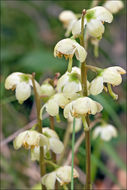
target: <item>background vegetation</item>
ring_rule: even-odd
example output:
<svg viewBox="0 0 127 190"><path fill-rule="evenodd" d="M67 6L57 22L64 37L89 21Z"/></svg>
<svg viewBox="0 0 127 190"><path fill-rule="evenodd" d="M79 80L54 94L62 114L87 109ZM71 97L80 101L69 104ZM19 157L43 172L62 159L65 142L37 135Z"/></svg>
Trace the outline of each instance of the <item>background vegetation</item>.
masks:
<svg viewBox="0 0 127 190"><path fill-rule="evenodd" d="M60 12L65 9L71 10L80 14L83 8L89 8L91 1L81 0L83 1L40 1L36 0L32 1L28 0L20 1L7 0L5 1L1 1L1 55L1 98L2 114L1 121L2 125L1 132L1 189L29 189L35 186L35 190L38 189L36 185L39 181L39 169L38 164L30 160L29 152L20 149L19 151L14 151L12 141L15 135L15 132L24 127L27 128L33 124L36 117L34 100L32 95L24 104L19 105L15 98L14 92L8 91L5 90L4 85L5 78L11 73L17 71L28 73L36 72L36 78L41 82L48 77L52 78L55 72L59 72L62 74L66 71L67 65L66 61L64 60L54 58L53 53L54 46L60 39L64 38L64 34L65 32L58 18ZM99 139L92 141L92 160L93 164L92 177L95 181L96 189L114 188L115 190L121 188L126 190L126 175L125 171L126 153L126 121L125 76L122 85L114 89L119 96L118 102L115 101L105 93L97 96L96 100L103 104L104 110L102 113L103 118L109 123L113 124L118 130L118 137L107 143L101 143ZM104 67L119 65L125 69L126 55L126 21L126 12L124 8L121 12L114 16L114 20L112 24L106 26L106 31L103 40L101 41L99 50L100 54L99 58L96 59L93 54L93 47L90 43L88 52L89 56L88 60L88 64ZM81 179L84 177L85 164L84 159L85 155L84 148L84 144L83 142L75 156L75 164L81 174L80 180L75 180L76 188L80 189L83 185L85 181ZM61 116L62 124L55 122L55 128L62 140L66 129L66 122ZM49 125L49 120L47 117L43 122L45 127ZM66 160L68 157L68 153L71 148L69 143L65 158ZM76 136L76 140L81 135L82 131L80 131ZM89 81L95 76L90 75ZM77 65L76 60L75 61L74 65ZM102 0L100 4L101 4L105 1Z"/></svg>

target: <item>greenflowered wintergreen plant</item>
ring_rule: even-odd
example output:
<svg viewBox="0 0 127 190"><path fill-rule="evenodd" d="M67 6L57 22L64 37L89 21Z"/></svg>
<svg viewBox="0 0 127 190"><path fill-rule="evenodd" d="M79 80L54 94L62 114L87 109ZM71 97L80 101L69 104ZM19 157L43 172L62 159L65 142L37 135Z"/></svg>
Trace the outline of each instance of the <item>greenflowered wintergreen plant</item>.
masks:
<svg viewBox="0 0 127 190"><path fill-rule="evenodd" d="M121 9L122 5L121 1L115 4L111 1L107 1L104 5L91 8L87 10L84 9L79 20L75 13L68 10L62 12L59 16L60 21L62 21L67 31L65 35L68 37L72 32L72 37L61 40L56 45L54 49L54 57L61 57L63 56L67 59L69 59L68 68L66 72L59 78L53 80L47 79L40 85L35 79L35 74L26 74L18 72L10 74L5 81L5 88L15 90L17 100L22 104L31 94L31 87L33 87L36 105L37 115L37 121L36 128L22 132L14 139L14 148L18 149L23 146L26 149L31 150L31 160L35 161L39 161L40 167L40 172L42 180L42 189L54 189L59 190L56 184L56 180L60 185L66 188L65 185L71 182L71 190L74 190L73 178L80 177L76 170L73 168L74 160L74 150L75 132L78 132L83 126L85 135L86 163L86 181L85 190L92 190L91 179L91 157L90 134L91 132L89 115L95 115L103 110L102 105L98 102L93 100L89 95L97 95L101 93L103 89L107 89L110 95L115 99L117 99L117 95L112 90L111 86L118 86L122 81L121 75L126 74L125 70L118 66L115 66L103 69L87 64L86 60L87 54L86 48L89 38L96 48L95 54L98 55L98 51L99 41L102 37L105 29L104 26L104 22L110 23L113 21L113 17L111 13L115 13ZM66 133L68 136L67 141L68 141L72 133L72 166L60 166L56 164L59 161L60 165L62 160L68 144L65 139L63 144L55 131L54 118L59 116L59 108L63 108L63 114L68 122ZM93 138L100 136L101 140L108 141L113 137L117 137L117 132L114 126L108 124L104 124L96 127L93 131ZM50 126L43 128L42 123L44 108L49 115ZM87 79L88 69L96 73L96 77L90 82ZM80 67L72 67L73 60L74 54L78 62L80 62ZM46 173L46 166L48 163L54 167L50 173ZM58 160L56 156L56 154L61 154L62 159Z"/></svg>

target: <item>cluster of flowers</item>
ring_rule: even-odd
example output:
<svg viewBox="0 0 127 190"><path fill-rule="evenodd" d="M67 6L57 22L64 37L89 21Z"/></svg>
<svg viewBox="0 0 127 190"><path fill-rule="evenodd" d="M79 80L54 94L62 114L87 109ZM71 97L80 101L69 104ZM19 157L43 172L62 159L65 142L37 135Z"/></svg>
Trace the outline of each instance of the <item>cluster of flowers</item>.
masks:
<svg viewBox="0 0 127 190"><path fill-rule="evenodd" d="M64 117L71 123L73 123L74 116L76 119L76 131L80 130L82 125L82 118L88 114L94 115L99 112L101 112L103 108L101 104L93 100L89 96L92 95L97 95L101 93L104 89L108 89L109 92L116 100L117 96L112 92L111 85L115 86L119 85L122 81L121 75L125 74L125 70L118 66L110 67L109 68L96 70L97 71L97 75L91 82L87 81L87 88L88 94L85 98L82 94L81 75L81 69L77 67L72 67L73 56L75 55L77 60L82 63L86 60L87 54L85 48L80 45L76 40L81 34L81 19L78 20L75 14L71 11L64 11L59 15L60 20L64 23L64 27L67 29L66 36L68 37L72 31L73 36L62 40L57 43L54 49L54 56L62 57L63 55L67 59L69 59L68 70L65 74L60 77L57 82L56 88L47 81L40 85L34 80L37 91L38 97L46 97L45 102L41 109L40 113L40 117L42 120L44 108L50 116L57 117L59 116L59 108L63 108ZM64 147L58 136L56 132L47 127L42 129L42 134L34 130L29 130L25 131L18 135L14 141L14 148L18 149L22 146L27 149L31 149L31 159L39 161L40 151L39 147L42 146L44 147L44 154L45 158L50 154L50 150L57 154L62 153ZM115 1L115 7L113 2L107 1L103 7L100 6L87 10L85 15L84 22L84 28L86 28L86 32L85 35L91 37L96 40L100 40L104 31L104 22L112 23L113 18L112 13L116 12L123 7L122 2L120 1ZM31 96L31 92L32 82L31 75L17 72L8 76L5 82L5 88L15 90L17 100L22 103ZM54 189L56 180L60 182L61 186L71 181L71 166L64 166L58 168L54 171L42 177L42 184L46 186L48 190L49 189ZM108 141L113 137L117 136L117 131L112 125L106 124L103 127L99 126L94 130L93 137L95 138L100 135L101 139ZM73 177L78 177L78 172L74 169ZM85 125L84 126L85 130L88 130Z"/></svg>

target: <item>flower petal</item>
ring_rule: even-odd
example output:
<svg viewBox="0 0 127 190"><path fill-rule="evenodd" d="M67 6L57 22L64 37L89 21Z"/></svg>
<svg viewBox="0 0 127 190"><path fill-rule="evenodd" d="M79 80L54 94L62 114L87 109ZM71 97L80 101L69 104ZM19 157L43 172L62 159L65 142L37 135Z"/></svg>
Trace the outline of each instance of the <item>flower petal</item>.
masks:
<svg viewBox="0 0 127 190"><path fill-rule="evenodd" d="M50 138L49 140L50 144L50 148L54 153L59 154L63 151L64 147L63 143L58 139L56 138Z"/></svg>
<svg viewBox="0 0 127 190"><path fill-rule="evenodd" d="M103 90L103 78L104 77L101 76L97 77L93 80L92 81L90 84L90 94L95 95L96 95L100 94Z"/></svg>
<svg viewBox="0 0 127 190"><path fill-rule="evenodd" d="M101 21L96 19L92 19L88 24L87 22L87 29L90 35L97 38L102 36L102 35L104 32L104 26Z"/></svg>
<svg viewBox="0 0 127 190"><path fill-rule="evenodd" d="M124 6L123 2L120 0L109 0L111 1L106 1L103 6L107 9L112 13L114 14L115 13L119 12Z"/></svg>
<svg viewBox="0 0 127 190"><path fill-rule="evenodd" d="M20 75L24 74L19 72L15 72L11 74L6 78L5 83L5 88L8 89L12 89L16 87L16 85L20 83Z"/></svg>
<svg viewBox="0 0 127 190"><path fill-rule="evenodd" d="M16 97L19 102L19 103L23 103L24 101L30 97L31 93L31 88L29 84L25 82L21 82L17 84L16 89Z"/></svg>
<svg viewBox="0 0 127 190"><path fill-rule="evenodd" d="M56 172L52 172L48 174L47 174L42 177L42 184L46 186L47 190L50 190L55 189L56 176Z"/></svg>

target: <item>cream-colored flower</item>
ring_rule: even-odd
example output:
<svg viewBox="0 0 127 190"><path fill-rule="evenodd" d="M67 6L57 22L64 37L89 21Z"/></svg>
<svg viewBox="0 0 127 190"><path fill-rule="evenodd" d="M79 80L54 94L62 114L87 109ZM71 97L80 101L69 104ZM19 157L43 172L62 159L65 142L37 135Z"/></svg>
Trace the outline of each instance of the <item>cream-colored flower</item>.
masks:
<svg viewBox="0 0 127 190"><path fill-rule="evenodd" d="M98 102L94 101L90 98L86 97L83 97L79 98L66 105L64 109L64 116L65 118L69 118L71 114L74 117L81 117L87 114L91 114L94 115L98 112L101 112L103 108Z"/></svg>
<svg viewBox="0 0 127 190"><path fill-rule="evenodd" d="M16 72L11 74L6 78L5 83L5 88L9 90L10 89L15 90L16 94L16 99L20 102L18 103L23 103L25 100L29 98L31 94L31 90L32 82L30 76L27 74L22 73L18 72ZM35 84L38 94L41 95L41 91L40 86L35 80Z"/></svg>
<svg viewBox="0 0 127 190"><path fill-rule="evenodd" d="M48 96L49 97L55 94L55 91L52 85L48 83L45 83L41 85L41 94L44 96Z"/></svg>
<svg viewBox="0 0 127 190"><path fill-rule="evenodd" d="M64 147L63 143L61 142L56 132L53 130L47 127L46 127L41 131L43 131L43 135L47 137L49 141L49 148L48 150L47 147L44 146L44 150L45 156L46 154L49 149L51 150L55 153L58 154L59 154L63 151ZM31 150L31 160L39 160L40 152L40 151L39 147L35 147L35 148Z"/></svg>
<svg viewBox="0 0 127 190"><path fill-rule="evenodd" d="M96 127L93 132L93 137L94 139L98 137L99 135L101 139L105 141L108 141L112 139L112 137L117 137L117 131L115 127L113 125L109 124L104 124L106 125L98 126Z"/></svg>
<svg viewBox="0 0 127 190"><path fill-rule="evenodd" d="M111 23L113 19L113 17L111 13L105 8L101 6L96 6L98 7L95 7L86 11L86 13L84 23L84 27L86 27L86 29L90 36L98 38L101 38L103 33L104 33L104 27L103 22L106 22ZM80 35L81 33L81 20L80 20L78 21L77 21L73 24L72 31L73 36L76 37Z"/></svg>
<svg viewBox="0 0 127 190"><path fill-rule="evenodd" d="M68 58L72 58L74 55L74 53L78 61L79 60L80 62L84 62L86 58L87 54L86 50L74 40L73 40L69 38L65 39L64 39L58 42L55 47L54 50L54 54L55 58L57 56L61 58L64 55L66 59Z"/></svg>
<svg viewBox="0 0 127 190"><path fill-rule="evenodd" d="M77 19L76 15L71 11L69 10L65 10L61 12L59 16L59 20L64 24L64 28L68 30L66 32L65 35L67 38L70 34L72 29L73 24Z"/></svg>
<svg viewBox="0 0 127 190"><path fill-rule="evenodd" d="M13 142L14 148L17 149L21 148L22 145L25 149L32 149L39 146L49 146L49 141L47 137L42 134L39 133L33 130L29 131L31 130L27 130L23 132L18 135Z"/></svg>
<svg viewBox="0 0 127 190"><path fill-rule="evenodd" d="M89 87L90 91L90 94L95 95L96 95L100 94L103 90L104 86L103 87L103 83L108 83L114 86L115 86L119 85L122 81L122 79L121 75L126 73L126 71L120 67L118 66L113 66L115 67L111 67L104 69L100 75L101 76L98 76L91 82Z"/></svg>
<svg viewBox="0 0 127 190"><path fill-rule="evenodd" d="M67 72L63 75L62 75L58 81L57 86L57 90L59 93L63 93L64 96L69 99L73 99L79 96L79 92L81 91L81 84L80 80L81 76L81 70L77 67L73 67L71 73Z"/></svg>
<svg viewBox="0 0 127 190"><path fill-rule="evenodd" d="M42 184L46 186L47 190L51 190L55 188L56 179L60 184L61 186L63 185L71 182L71 167L69 166L64 166L62 167L61 167L55 170L55 171L45 175L42 178ZM74 178L80 177L79 176L78 172L74 169L73 174Z"/></svg>
<svg viewBox="0 0 127 190"><path fill-rule="evenodd" d="M120 0L109 0L105 2L103 6L107 9L112 13L114 14L120 11L124 6L123 2Z"/></svg>
<svg viewBox="0 0 127 190"><path fill-rule="evenodd" d="M49 115L53 116L57 116L59 113L59 107L64 108L67 103L68 105L69 101L62 93L58 93L56 94L50 98L46 104L45 103L41 109L40 113L40 117L42 120L42 114L44 109L46 108L46 112L47 111Z"/></svg>

